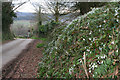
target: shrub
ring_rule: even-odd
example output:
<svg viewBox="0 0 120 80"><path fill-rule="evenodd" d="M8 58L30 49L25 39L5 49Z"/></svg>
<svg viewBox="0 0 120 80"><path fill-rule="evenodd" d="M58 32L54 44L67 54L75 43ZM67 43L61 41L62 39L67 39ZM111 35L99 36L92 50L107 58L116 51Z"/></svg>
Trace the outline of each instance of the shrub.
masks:
<svg viewBox="0 0 120 80"><path fill-rule="evenodd" d="M40 25L39 28L39 34L47 35L49 33L57 26L59 25L59 23L52 21L44 25Z"/></svg>

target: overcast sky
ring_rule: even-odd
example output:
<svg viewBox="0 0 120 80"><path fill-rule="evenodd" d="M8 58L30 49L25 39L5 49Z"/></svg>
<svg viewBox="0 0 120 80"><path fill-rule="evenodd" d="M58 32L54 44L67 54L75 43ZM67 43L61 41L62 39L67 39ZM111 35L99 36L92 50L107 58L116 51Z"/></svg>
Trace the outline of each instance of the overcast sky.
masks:
<svg viewBox="0 0 120 80"><path fill-rule="evenodd" d="M25 4L18 8L16 11L19 11L19 12L32 12L33 13L35 12L35 9L31 3L38 3L44 6L45 6L45 0L30 0L30 2L25 3ZM83 1L83 2L87 2L88 0L59 0L59 1L72 1L73 2L73 1ZM20 2L24 2L29 0L13 0L14 1L14 3L20 3ZM110 0L101 0L103 2L105 1L106 2L106 1L110 1ZM99 0L93 0L93 3L94 1L99 1ZM120 0L113 0L113 1L120 1ZM50 1L53 1L53 0ZM46 0L47 1L47 0ZM90 0L89 0L90 1ZM92 0L91 0L92 1Z"/></svg>
<svg viewBox="0 0 120 80"><path fill-rule="evenodd" d="M35 9L31 3L36 3L36 2L42 5L46 4L45 3L44 0L30 0L30 2L28 2L23 5L16 10L16 11L23 12L33 12L31 13L35 12ZM13 2L15 4L27 1L29 0L17 0Z"/></svg>

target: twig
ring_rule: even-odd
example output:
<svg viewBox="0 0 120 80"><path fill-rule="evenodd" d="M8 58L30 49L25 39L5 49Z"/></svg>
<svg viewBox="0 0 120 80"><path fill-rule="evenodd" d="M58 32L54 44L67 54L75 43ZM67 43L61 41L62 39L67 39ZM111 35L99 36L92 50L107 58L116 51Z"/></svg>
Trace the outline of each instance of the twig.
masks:
<svg viewBox="0 0 120 80"><path fill-rule="evenodd" d="M86 65L86 61L85 52L84 53L84 65L82 59L80 59L82 63L82 65L84 69L85 73L88 79L89 77L87 71Z"/></svg>

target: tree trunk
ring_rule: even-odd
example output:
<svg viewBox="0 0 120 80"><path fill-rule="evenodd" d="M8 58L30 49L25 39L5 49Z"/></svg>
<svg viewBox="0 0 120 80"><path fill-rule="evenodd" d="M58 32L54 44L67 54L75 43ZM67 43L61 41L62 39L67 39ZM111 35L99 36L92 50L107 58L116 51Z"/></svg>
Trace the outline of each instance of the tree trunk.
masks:
<svg viewBox="0 0 120 80"><path fill-rule="evenodd" d="M58 22L59 20L59 10L58 9L59 5L57 1L55 8L55 21Z"/></svg>
<svg viewBox="0 0 120 80"><path fill-rule="evenodd" d="M10 27L8 28L2 28L2 38L3 42L5 40L12 40L14 37L12 33L11 32Z"/></svg>
<svg viewBox="0 0 120 80"><path fill-rule="evenodd" d="M89 2L81 2L80 6L81 6L80 10L80 14L83 15L89 11L90 11L90 9Z"/></svg>

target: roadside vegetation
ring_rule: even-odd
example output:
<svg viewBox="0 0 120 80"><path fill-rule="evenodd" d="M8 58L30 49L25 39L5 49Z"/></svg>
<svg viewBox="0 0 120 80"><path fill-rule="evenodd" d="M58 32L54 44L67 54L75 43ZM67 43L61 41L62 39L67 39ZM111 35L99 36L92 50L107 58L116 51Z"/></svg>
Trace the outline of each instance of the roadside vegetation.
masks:
<svg viewBox="0 0 120 80"><path fill-rule="evenodd" d="M69 24L66 26L61 26L57 28L53 31L52 40L46 47L45 49L44 56L41 62L39 63L38 78L44 77L53 78L101 78L114 78L118 77L119 60L120 60L119 51L120 44L119 43L119 39L120 11L120 4L118 3L111 3L99 8L93 8L92 11L88 12L88 13L78 17Z"/></svg>
<svg viewBox="0 0 120 80"><path fill-rule="evenodd" d="M37 71L37 78L66 78L64 79L71 78L119 78L120 54L120 22L120 2L108 3L94 3L96 2L91 3L85 2L86 3L81 2L71 3L62 2L60 3L57 1L53 2L47 1L45 0L48 8L49 9L45 9L49 11L53 14L47 14L46 10L46 15L41 12L42 6L39 4L31 4L35 7L36 11L36 22L31 23L33 26L29 28L25 28L20 25L17 29L16 33L17 32L21 34L25 34L24 36L19 35L19 36L14 35L10 29L10 24L14 23L13 22L13 18L17 16L16 15L12 9L12 3L5 3L2 5L3 9L2 14L3 14L2 21L3 40L10 40L14 38L33 39L37 39L34 45L34 49L30 49L39 51L43 53L42 59L40 59L38 66L39 67ZM73 14L74 13L79 13L79 15L75 14L76 18L71 21L66 19L70 19L63 15L69 14ZM43 15L49 16L45 18L50 18L52 15L52 19L48 19L48 20L49 21L42 25L42 21L47 19L42 19ZM71 7L70 4L74 4ZM37 59L38 57L39 53L38 55L37 53ZM35 29L33 28L35 25ZM17 31L21 30L21 32ZM34 52L36 51L32 51L30 52Z"/></svg>

